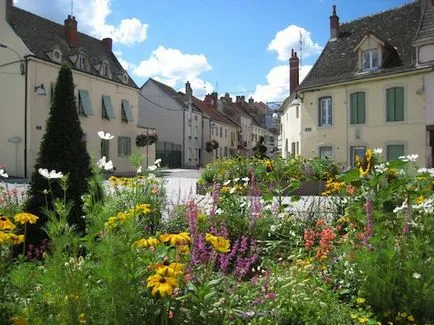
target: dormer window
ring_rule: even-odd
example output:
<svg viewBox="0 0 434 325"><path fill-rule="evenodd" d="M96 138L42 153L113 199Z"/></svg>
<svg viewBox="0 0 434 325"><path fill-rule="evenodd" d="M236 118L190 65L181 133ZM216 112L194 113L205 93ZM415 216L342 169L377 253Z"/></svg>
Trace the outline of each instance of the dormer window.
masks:
<svg viewBox="0 0 434 325"><path fill-rule="evenodd" d="M58 49L54 49L52 52L52 59L54 62L61 63L62 59L62 54L60 50Z"/></svg>
<svg viewBox="0 0 434 325"><path fill-rule="evenodd" d="M88 69L88 64L86 56L83 54L79 54L77 62L77 66L79 69L87 71Z"/></svg>
<svg viewBox="0 0 434 325"><path fill-rule="evenodd" d="M128 78L129 80L128 75L127 73L123 73L122 78L122 82L126 84L128 83Z"/></svg>
<svg viewBox="0 0 434 325"><path fill-rule="evenodd" d="M377 47L376 49L372 49L368 50L362 52L362 59L363 69L364 71L369 70L371 70L379 68L379 52Z"/></svg>
<svg viewBox="0 0 434 325"><path fill-rule="evenodd" d="M111 78L111 74L109 64L107 62L103 62L101 65L100 71L100 75L106 78Z"/></svg>

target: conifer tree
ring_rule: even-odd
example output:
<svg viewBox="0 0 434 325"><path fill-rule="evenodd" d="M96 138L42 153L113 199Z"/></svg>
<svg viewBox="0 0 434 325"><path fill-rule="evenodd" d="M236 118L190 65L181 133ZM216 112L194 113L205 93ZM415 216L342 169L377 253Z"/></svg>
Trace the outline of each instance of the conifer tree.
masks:
<svg viewBox="0 0 434 325"><path fill-rule="evenodd" d="M79 119L74 90L72 70L65 65L60 69L55 89L54 98L51 104L50 111L36 164L35 164L30 183L29 198L26 204L26 210L40 217L36 225L32 225L28 232L29 236L27 242L38 245L41 239L46 237L41 229L47 220L47 216L43 212L48 200L48 206L51 210L53 206L52 198L63 198L64 193L60 186L58 181L51 180L51 193L44 195L44 191L50 190L47 179L39 174L38 169L43 168L60 172L68 176L68 188L66 192L67 203L71 201L73 205L68 217L69 223L75 225L80 232L85 231L85 222L83 217L81 196L86 192L88 180L91 175L90 160Z"/></svg>

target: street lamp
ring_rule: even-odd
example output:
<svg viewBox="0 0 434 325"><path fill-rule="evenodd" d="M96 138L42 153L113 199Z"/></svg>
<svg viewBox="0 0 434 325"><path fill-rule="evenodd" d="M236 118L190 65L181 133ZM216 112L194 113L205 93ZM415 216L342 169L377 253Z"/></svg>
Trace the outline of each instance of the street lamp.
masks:
<svg viewBox="0 0 434 325"><path fill-rule="evenodd" d="M0 48L4 48L8 49L14 53L18 58L20 60L12 62L11 62L7 64L17 63L15 62L20 62L20 71L21 75L24 75L25 70L24 67L24 60L18 52L12 48L7 45L3 43L0 43Z"/></svg>

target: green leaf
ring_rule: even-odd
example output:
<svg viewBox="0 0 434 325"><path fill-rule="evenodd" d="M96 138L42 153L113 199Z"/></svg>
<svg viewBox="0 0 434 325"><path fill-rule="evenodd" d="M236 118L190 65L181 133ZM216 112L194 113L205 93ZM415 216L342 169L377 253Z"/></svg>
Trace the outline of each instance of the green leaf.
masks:
<svg viewBox="0 0 434 325"><path fill-rule="evenodd" d="M222 280L222 278L217 278L219 279L215 279L208 282L209 287L210 286L213 286L219 284Z"/></svg>

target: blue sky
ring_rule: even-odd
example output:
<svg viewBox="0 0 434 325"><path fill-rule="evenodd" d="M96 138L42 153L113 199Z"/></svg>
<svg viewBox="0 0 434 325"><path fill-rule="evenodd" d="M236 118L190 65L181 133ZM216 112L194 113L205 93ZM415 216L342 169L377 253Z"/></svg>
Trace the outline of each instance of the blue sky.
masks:
<svg viewBox="0 0 434 325"><path fill-rule="evenodd" d="M329 38L329 17L334 3L341 22L346 22L408 3L412 0L226 0L222 1L212 0L73 0L73 12L78 22L78 29L97 38L112 37L114 52L136 82L140 86L151 76L179 90L183 89L187 79L192 83L194 94L200 98L205 94L217 90L222 96L226 91L235 96L242 95L266 102L283 100L289 92L288 58L291 48L298 50L300 32L304 40L301 73L301 79L306 75ZM71 0L15 0L15 5L34 13L61 23L71 11Z"/></svg>

